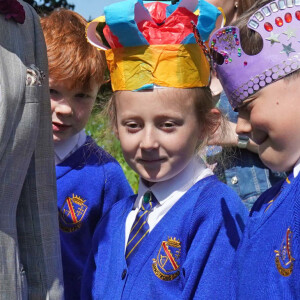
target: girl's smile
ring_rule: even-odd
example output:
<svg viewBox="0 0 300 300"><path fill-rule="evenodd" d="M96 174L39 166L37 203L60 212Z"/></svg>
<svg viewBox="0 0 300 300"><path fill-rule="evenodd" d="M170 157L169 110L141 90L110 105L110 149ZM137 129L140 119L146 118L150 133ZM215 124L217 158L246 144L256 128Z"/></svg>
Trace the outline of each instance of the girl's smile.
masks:
<svg viewBox="0 0 300 300"><path fill-rule="evenodd" d="M175 89L166 88L140 92L122 91L116 95L117 124L115 130L121 144L125 158L130 167L134 170L145 180L151 182L163 181L173 177L183 170L195 153L201 134L201 128L197 119L193 97L178 97Z"/></svg>

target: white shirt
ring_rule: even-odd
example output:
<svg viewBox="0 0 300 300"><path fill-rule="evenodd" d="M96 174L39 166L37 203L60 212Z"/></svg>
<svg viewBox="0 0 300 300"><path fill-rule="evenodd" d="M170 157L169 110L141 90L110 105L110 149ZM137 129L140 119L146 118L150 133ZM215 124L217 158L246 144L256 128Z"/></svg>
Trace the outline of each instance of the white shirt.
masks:
<svg viewBox="0 0 300 300"><path fill-rule="evenodd" d="M293 172L294 178L296 178L300 171L300 159L299 159L294 167Z"/></svg>
<svg viewBox="0 0 300 300"><path fill-rule="evenodd" d="M55 165L57 165L63 161L73 153L86 142L86 134L84 128L83 130L66 140L54 143L55 161Z"/></svg>
<svg viewBox="0 0 300 300"><path fill-rule="evenodd" d="M198 181L206 177L213 175L213 173L210 169L206 167L203 161L200 157L194 157L184 170L174 177L166 181L156 183L150 187L145 186L142 180L140 180L139 185L138 194L133 209L127 217L125 228L125 248L129 237L129 234L142 203L143 196L145 192L150 190L158 201L158 203L149 214L147 221L149 225L149 233L153 229L179 199Z"/></svg>

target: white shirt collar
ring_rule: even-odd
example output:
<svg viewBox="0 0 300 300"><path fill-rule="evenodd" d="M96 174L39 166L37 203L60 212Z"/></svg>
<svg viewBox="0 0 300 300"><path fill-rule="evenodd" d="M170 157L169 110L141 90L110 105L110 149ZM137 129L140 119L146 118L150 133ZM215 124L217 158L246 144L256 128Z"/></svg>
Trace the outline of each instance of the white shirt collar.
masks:
<svg viewBox="0 0 300 300"><path fill-rule="evenodd" d="M75 151L85 143L86 139L86 134L84 128L83 130L69 138L69 139L54 143L55 161L56 165L63 161L64 160Z"/></svg>
<svg viewBox="0 0 300 300"><path fill-rule="evenodd" d="M294 167L293 172L294 178L296 178L300 171L300 159L299 159Z"/></svg>
<svg viewBox="0 0 300 300"><path fill-rule="evenodd" d="M213 173L210 169L206 167L203 161L199 156L195 156L191 161L185 168L184 170L174 177L168 180L156 183L149 188L140 180L139 184L138 195L135 203L135 207L139 207L144 193L148 190L152 191L158 201L161 205L168 200L175 201L182 197L195 183L204 178L213 175Z"/></svg>

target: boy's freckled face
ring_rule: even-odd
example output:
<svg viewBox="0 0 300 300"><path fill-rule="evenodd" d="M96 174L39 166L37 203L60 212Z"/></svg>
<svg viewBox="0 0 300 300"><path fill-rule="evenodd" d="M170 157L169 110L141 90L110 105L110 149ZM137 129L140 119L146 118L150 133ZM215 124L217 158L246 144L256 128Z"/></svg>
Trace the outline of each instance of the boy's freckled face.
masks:
<svg viewBox="0 0 300 300"><path fill-rule="evenodd" d="M237 127L237 134L248 134L259 146L259 155L265 165L275 171L287 171L291 170L300 157L300 77L288 81L280 80L262 89L251 99L239 109L239 117Z"/></svg>
<svg viewBox="0 0 300 300"><path fill-rule="evenodd" d="M60 82L54 81L50 77L49 83L51 104L52 120L53 138L54 142L59 142L67 139L74 135L83 129L87 123L91 113L98 92L99 86L93 83L91 91L83 91L77 88L71 89L68 88L68 81L64 81Z"/></svg>
<svg viewBox="0 0 300 300"><path fill-rule="evenodd" d="M145 180L149 182L155 182L164 181L173 177L183 170L193 156L201 134L194 107L194 100L189 97L178 97L173 90L165 89L156 89L153 91L133 92L129 91L122 91L116 95L117 125L116 132L121 144L124 156L129 166L141 176Z"/></svg>

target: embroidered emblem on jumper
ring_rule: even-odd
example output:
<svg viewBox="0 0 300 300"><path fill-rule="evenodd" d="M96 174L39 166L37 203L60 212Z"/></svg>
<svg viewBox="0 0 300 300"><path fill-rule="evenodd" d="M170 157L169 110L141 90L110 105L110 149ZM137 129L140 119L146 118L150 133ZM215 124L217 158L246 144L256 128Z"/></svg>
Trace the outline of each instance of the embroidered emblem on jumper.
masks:
<svg viewBox="0 0 300 300"><path fill-rule="evenodd" d="M82 221L83 218L88 208L89 207L85 204L86 200L84 200L80 197L76 195L75 197L74 193L72 197L67 197L61 208L59 212L59 217L60 229L66 232L73 232L77 230L81 227Z"/></svg>
<svg viewBox="0 0 300 300"><path fill-rule="evenodd" d="M181 245L180 241L172 238L168 238L168 240L162 242L161 246L156 259L153 259L152 269L153 269L155 275L160 279L166 281L170 281L178 277L180 273L179 268L180 267L178 263L179 261L181 250Z"/></svg>
<svg viewBox="0 0 300 300"><path fill-rule="evenodd" d="M275 260L276 266L279 272L282 276L287 277L291 275L293 270L293 265L295 260L292 256L291 243L292 235L292 231L288 228L284 239L281 244L280 250L275 250L276 256L275 255Z"/></svg>

